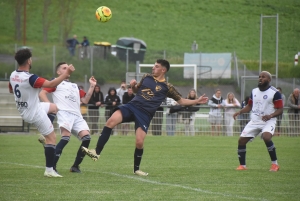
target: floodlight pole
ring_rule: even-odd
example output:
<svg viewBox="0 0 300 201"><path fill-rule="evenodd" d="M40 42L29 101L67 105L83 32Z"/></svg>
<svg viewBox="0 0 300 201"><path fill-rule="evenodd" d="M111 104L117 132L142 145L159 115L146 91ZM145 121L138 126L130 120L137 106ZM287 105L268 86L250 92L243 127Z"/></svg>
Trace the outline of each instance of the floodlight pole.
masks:
<svg viewBox="0 0 300 201"><path fill-rule="evenodd" d="M278 13L275 15L269 16L265 16L261 14L260 23L260 54L259 69L259 73L263 70L261 68L262 64L262 43L263 27L263 18L276 18L276 62L276 78L275 85L277 88L278 72L278 46L279 36L278 38L279 32L279 17Z"/></svg>

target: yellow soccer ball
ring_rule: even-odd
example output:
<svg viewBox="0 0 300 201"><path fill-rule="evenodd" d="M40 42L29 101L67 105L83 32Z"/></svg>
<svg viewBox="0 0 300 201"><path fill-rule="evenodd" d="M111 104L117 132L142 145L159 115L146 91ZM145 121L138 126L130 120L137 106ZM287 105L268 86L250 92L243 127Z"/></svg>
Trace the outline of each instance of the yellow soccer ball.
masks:
<svg viewBox="0 0 300 201"><path fill-rule="evenodd" d="M102 7L99 7L96 11L95 15L97 20L101 22L106 22L110 20L112 16L112 12L111 12L110 8L109 8L105 6L100 6Z"/></svg>

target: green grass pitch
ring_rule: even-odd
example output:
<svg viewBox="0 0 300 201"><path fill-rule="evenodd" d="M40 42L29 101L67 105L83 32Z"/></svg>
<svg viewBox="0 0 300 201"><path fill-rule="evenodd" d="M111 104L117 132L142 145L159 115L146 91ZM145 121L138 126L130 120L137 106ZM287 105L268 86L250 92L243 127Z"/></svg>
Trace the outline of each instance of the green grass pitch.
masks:
<svg viewBox="0 0 300 201"><path fill-rule="evenodd" d="M80 143L74 136L65 148L58 164L58 171L64 178L47 178L43 177L45 161L43 149L37 140L37 135L0 134L0 200L4 201L29 200L169 200L220 200L224 201L235 200L300 200L300 179L299 138L277 137L273 138L277 151L278 161L281 168L279 172L269 172L270 160L267 150L262 140L257 139L247 145L247 171L238 171L234 169L238 166L237 151L237 143L238 137L220 137L199 136L193 137L177 136L173 137L165 136L147 136L145 146L141 169L149 173L149 177L140 177L132 174L134 145L135 141L134 136L112 136L97 162L93 162L90 158L86 157L81 165L82 174L70 173L69 169L73 162ZM91 147L95 146L98 136L92 136Z"/></svg>

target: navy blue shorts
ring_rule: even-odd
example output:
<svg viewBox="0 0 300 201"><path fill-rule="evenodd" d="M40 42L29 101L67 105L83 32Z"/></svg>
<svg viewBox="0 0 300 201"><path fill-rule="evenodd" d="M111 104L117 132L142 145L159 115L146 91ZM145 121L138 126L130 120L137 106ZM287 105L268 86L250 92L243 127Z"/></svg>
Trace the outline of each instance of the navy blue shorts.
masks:
<svg viewBox="0 0 300 201"><path fill-rule="evenodd" d="M117 108L121 111L123 119L122 123L126 122L130 122L134 121L135 123L135 129L136 131L138 127L140 127L147 133L152 117L151 117L144 112L140 110L134 106L130 104L125 104L120 106Z"/></svg>

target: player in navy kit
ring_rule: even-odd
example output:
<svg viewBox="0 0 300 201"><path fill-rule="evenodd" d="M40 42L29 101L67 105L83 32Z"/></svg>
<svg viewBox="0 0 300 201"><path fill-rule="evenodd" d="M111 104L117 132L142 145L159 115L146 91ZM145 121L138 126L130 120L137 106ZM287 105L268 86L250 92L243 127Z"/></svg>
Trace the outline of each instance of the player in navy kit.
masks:
<svg viewBox="0 0 300 201"><path fill-rule="evenodd" d="M141 176L146 176L149 174L139 169L143 153L144 142L150 122L157 109L165 99L167 97L171 98L178 102L181 105L188 105L203 104L207 102L208 98L204 95L195 100L183 99L174 86L165 81L165 73L170 69L170 65L168 61L162 59L158 59L152 69L152 74L145 74L138 84L135 80L131 80L130 84L133 90L136 94L135 98L127 104L122 105L117 108L109 119L104 127L101 135L98 140L97 145L95 150L90 150L84 147L81 148L85 153L95 161L99 159L101 153L111 134L112 129L117 125L123 122L129 122L134 121L135 123L136 139L134 157L134 174Z"/></svg>

